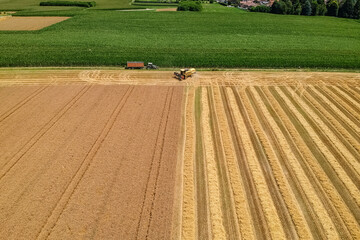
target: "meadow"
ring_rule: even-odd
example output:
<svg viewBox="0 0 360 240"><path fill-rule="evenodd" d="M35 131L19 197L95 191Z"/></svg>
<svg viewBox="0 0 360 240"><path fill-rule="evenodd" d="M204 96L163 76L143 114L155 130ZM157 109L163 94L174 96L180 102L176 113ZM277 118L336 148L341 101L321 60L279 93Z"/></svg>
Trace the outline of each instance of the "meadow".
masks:
<svg viewBox="0 0 360 240"><path fill-rule="evenodd" d="M135 12L126 12L106 10L79 10L72 8L66 11L26 11L17 13L21 15L42 15L73 16L73 18L39 31L25 32L0 32L0 46L1 50L0 67L20 66L122 66L128 61L137 61L152 62L162 67L175 67L188 66L210 68L279 68L360 69L360 24L358 20L323 17L289 16L247 12L239 9L229 8L216 4L204 4L204 12L157 12L153 11ZM97 1L100 8L102 1Z"/></svg>

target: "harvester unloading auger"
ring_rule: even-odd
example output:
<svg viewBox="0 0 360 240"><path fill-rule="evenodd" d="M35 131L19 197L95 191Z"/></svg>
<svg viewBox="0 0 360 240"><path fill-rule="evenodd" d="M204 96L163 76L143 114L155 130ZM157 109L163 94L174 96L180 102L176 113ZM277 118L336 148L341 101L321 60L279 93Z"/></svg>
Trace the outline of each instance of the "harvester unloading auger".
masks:
<svg viewBox="0 0 360 240"><path fill-rule="evenodd" d="M192 77L196 72L195 68L192 68L188 69L181 69L180 72L174 72L174 77L178 79L180 81L187 79L188 77Z"/></svg>

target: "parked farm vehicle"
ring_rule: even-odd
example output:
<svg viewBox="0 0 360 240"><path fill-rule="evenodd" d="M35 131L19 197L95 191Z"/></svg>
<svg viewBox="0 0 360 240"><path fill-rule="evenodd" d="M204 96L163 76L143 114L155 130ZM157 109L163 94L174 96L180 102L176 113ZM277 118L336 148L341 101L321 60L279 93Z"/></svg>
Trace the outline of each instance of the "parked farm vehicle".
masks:
<svg viewBox="0 0 360 240"><path fill-rule="evenodd" d="M154 65L153 63L149 62L146 67L146 69L158 69L158 66Z"/></svg>
<svg viewBox="0 0 360 240"><path fill-rule="evenodd" d="M127 64L126 69L143 69L145 67L144 62L130 61L128 61ZM146 65L146 69L158 69L158 67L152 63L150 62Z"/></svg>
<svg viewBox="0 0 360 240"><path fill-rule="evenodd" d="M174 77L178 79L180 81L187 79L188 77L192 77L196 72L195 68L192 68L188 69L181 69L180 72L174 72Z"/></svg>

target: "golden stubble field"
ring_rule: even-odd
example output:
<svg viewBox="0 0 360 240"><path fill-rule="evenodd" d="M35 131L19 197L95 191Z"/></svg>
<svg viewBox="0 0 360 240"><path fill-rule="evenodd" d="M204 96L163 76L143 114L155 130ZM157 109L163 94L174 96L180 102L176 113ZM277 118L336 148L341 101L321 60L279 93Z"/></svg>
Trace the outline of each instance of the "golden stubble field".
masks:
<svg viewBox="0 0 360 240"><path fill-rule="evenodd" d="M2 168L0 208L11 216L0 223L2 236L39 236L43 238L75 237L110 238L124 237L143 239L173 238L194 239L359 239L360 233L360 73L254 72L200 72L192 79L178 82L171 77L172 72L160 71L74 70L17 70L13 71L0 71L0 97L4 103L0 110L7 120L8 127L19 133L10 139L0 138L0 161L14 160ZM60 115L48 105L61 108L64 101L80 95L79 100L63 114L64 121L50 122L47 126L45 120ZM45 134L36 136L34 145L26 145L24 138L32 136L16 128L23 125ZM70 152L58 146L66 146L68 133L72 147ZM118 93L124 109L114 107ZM65 193L58 194L50 189L55 186ZM36 119L25 119L31 112L36 113ZM39 210L39 199L46 199ZM86 135L93 125L94 133ZM66 161L59 165L58 161L64 157ZM136 149L143 149L144 154L137 153ZM47 138L54 146L46 145ZM37 174L35 179L31 174L32 170ZM47 108L43 116L40 109ZM87 158L86 148L91 152ZM154 132L153 125L160 130ZM47 156L58 156L51 160ZM112 111L119 115L118 120ZM86 120L84 125L79 118Z"/></svg>

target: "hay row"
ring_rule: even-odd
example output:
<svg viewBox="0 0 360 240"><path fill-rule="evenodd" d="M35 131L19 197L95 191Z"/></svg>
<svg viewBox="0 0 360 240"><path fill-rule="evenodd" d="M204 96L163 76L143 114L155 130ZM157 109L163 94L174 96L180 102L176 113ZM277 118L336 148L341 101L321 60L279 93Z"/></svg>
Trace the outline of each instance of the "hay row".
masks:
<svg viewBox="0 0 360 240"><path fill-rule="evenodd" d="M343 143L333 132L327 125L324 121L322 121L318 115L305 103L303 99L298 96L291 88L287 87L285 88L291 93L292 93L293 98L306 112L316 123L322 131L327 137L333 147L337 149L337 150L346 160L354 169L357 173L358 174L359 174L360 168L360 164L356 159L349 151Z"/></svg>
<svg viewBox="0 0 360 240"><path fill-rule="evenodd" d="M234 114L236 124L236 128L242 137L243 143L247 158L248 163L252 173L256 188L259 194L260 201L268 224L269 225L270 233L273 239L286 239L286 237L278 214L275 208L274 203L271 196L264 176L256 156L255 149L254 149L247 129L246 128L245 122L238 109L234 94L230 88L226 88L229 99L230 107Z"/></svg>
<svg viewBox="0 0 360 240"><path fill-rule="evenodd" d="M355 112L354 114L354 109L346 102L338 96L332 91L329 89L325 87L324 87L320 89L325 92L327 94L333 99L338 103L351 115L358 121L360 121L360 115Z"/></svg>
<svg viewBox="0 0 360 240"><path fill-rule="evenodd" d="M313 239L308 225L303 214L294 194L285 176L280 162L275 153L274 149L266 135L265 132L255 112L251 109L251 105L248 99L244 97L243 100L248 112L255 131L259 137L265 150L268 159L273 171L273 173L278 184L279 188L295 226L300 239ZM280 140L279 137L279 129L276 129L276 124L266 109L262 100L257 94L254 94L254 91L251 87L250 90L255 98L258 105L257 107L261 110L268 121L273 128L274 132L277 130L277 139ZM290 147L281 142L280 144L283 148L287 147L287 157L289 150L291 153Z"/></svg>
<svg viewBox="0 0 360 240"><path fill-rule="evenodd" d="M343 85L345 84L341 85L341 90L345 92L350 98L355 99L355 101L360 98L360 95L355 89L350 87L349 85Z"/></svg>
<svg viewBox="0 0 360 240"><path fill-rule="evenodd" d="M207 89L204 87L202 90L201 102L202 104L202 114L201 118L203 131L204 147L205 153L206 165L208 176L208 182L209 200L210 212L212 231L212 237L215 239L226 239L226 233L224 228L223 219L223 214L221 208L221 200L219 188L219 182L216 165L214 149L214 143L212 138L212 134L210 124L209 113L210 115L209 104L207 94Z"/></svg>
<svg viewBox="0 0 360 240"><path fill-rule="evenodd" d="M348 141L350 145L360 153L360 147L358 141L345 129L343 125L339 123L339 121L335 118L333 114L330 114L328 110L313 97L310 93L306 91L304 95L314 107L324 115L331 123L338 132Z"/></svg>
<svg viewBox="0 0 360 240"><path fill-rule="evenodd" d="M322 142L318 135L314 132L312 127L310 125L292 104L282 91L276 86L276 89L281 97L285 102L289 108L292 112L298 119L305 128L311 137L313 141L318 147L322 153L326 158L335 171L339 178L344 184L350 192L352 196L358 205L360 205L360 191L356 186L351 180L337 160L329 150L327 145Z"/></svg>
<svg viewBox="0 0 360 240"><path fill-rule="evenodd" d="M266 96L286 127L299 150L303 156L304 162L312 171L307 173L313 175L312 184L315 185L317 180L320 182L322 188L326 194L322 197L328 197L333 205L324 206L322 202L316 203L312 202L312 205L319 220L325 228L327 237L332 236L335 227L326 210L330 210L331 208L335 207L349 230L353 230L352 235L357 237L358 227L357 222L351 212L342 199L342 198L318 162L314 161L314 157L311 152L311 151L305 143L300 134L290 120L288 116L280 106L280 104L271 93L268 88L263 88L263 92ZM313 194L312 196L317 199L317 194L322 194L318 191ZM294 167L300 171L301 167ZM302 182L305 178L299 177ZM309 198L310 202L315 199ZM305 189L310 190L306 188Z"/></svg>
<svg viewBox="0 0 360 240"><path fill-rule="evenodd" d="M338 93L339 94L349 102L349 103L347 104L352 105L353 108L356 108L353 110L357 110L355 111L360 112L360 104L359 102L355 100L347 94L345 92L344 88L337 86L333 86L332 89L333 91Z"/></svg>
<svg viewBox="0 0 360 240"><path fill-rule="evenodd" d="M245 239L253 239L255 238L252 219L245 193L244 186L242 182L239 168L236 159L235 151L231 137L230 132L226 118L226 114L224 110L220 92L219 87L214 87L213 90L215 102L215 106L219 122L221 137L223 143L223 147L225 155L227 167L228 168L232 191L235 203L235 207L240 230L241 237Z"/></svg>
<svg viewBox="0 0 360 240"><path fill-rule="evenodd" d="M211 124L211 129L213 134L214 148L216 156L215 158L217 166L219 181L219 188L221 196L221 203L223 214L223 221L226 232L228 238L233 239L238 239L240 236L240 230L235 207L235 203L232 191L231 186L228 167L226 163L226 158L222 140L221 135L221 126L219 123L219 119L217 111L216 111L213 87L208 88L208 97L210 114Z"/></svg>
<svg viewBox="0 0 360 240"><path fill-rule="evenodd" d="M357 124L356 124L348 117L344 114L342 112L337 106L330 101L330 100L314 87L312 86L309 88L318 95L323 101L341 117L357 134L357 136L360 132L360 129Z"/></svg>
<svg viewBox="0 0 360 240"><path fill-rule="evenodd" d="M186 115L186 123L185 136L186 136L184 157L183 180L183 192L182 215L182 239L194 239L196 235L195 197L194 180L194 167L195 145L195 134L194 127L195 123L194 116L194 88L189 88L187 96Z"/></svg>

